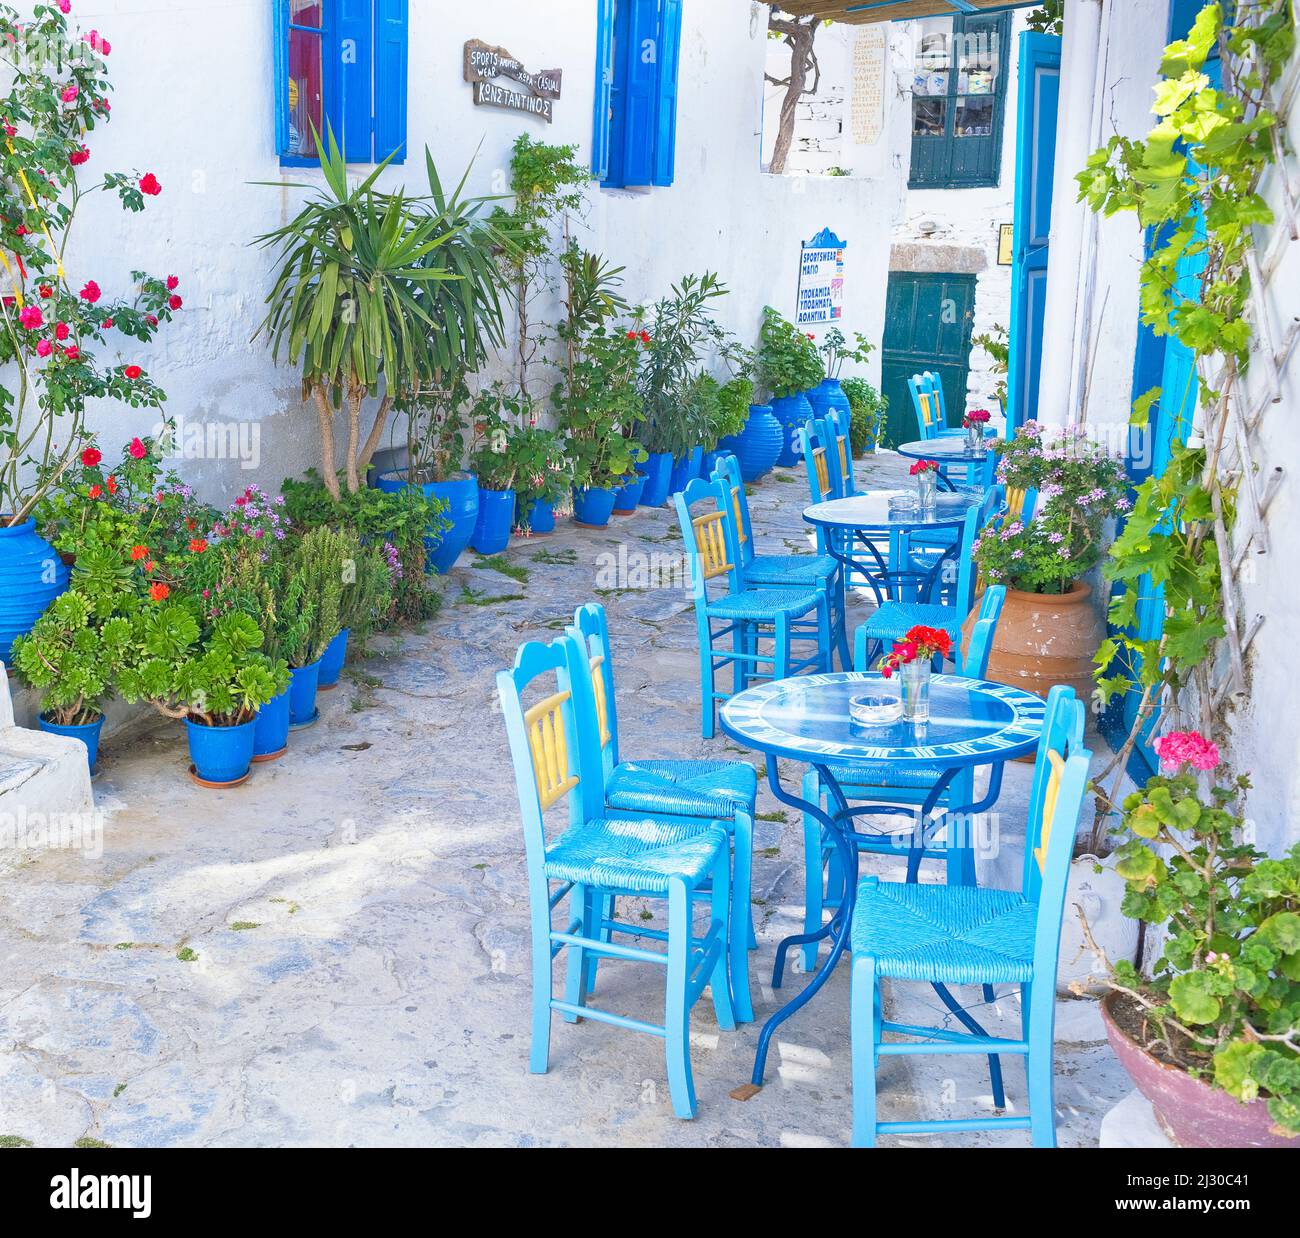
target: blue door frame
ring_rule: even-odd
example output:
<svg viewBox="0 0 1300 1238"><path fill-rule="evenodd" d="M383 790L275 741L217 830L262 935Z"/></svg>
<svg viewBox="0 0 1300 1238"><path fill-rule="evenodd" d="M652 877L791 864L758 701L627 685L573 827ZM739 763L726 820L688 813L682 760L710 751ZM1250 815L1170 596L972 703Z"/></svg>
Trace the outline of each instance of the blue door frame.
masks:
<svg viewBox="0 0 1300 1238"><path fill-rule="evenodd" d="M1009 333L1008 428L1014 428L1036 418L1041 370L1048 270L1048 260L1060 84L1061 38L1027 31L1020 36L1016 182L1015 186L1012 307Z"/></svg>

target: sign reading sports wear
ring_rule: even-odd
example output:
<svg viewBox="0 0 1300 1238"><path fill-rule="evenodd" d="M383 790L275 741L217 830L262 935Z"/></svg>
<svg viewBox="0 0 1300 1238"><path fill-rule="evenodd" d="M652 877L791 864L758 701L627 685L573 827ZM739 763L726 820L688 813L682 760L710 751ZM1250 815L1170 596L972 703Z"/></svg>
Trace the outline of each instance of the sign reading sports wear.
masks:
<svg viewBox="0 0 1300 1238"><path fill-rule="evenodd" d="M829 229L825 229L809 241L801 244L800 274L795 323L801 327L840 322L843 318L845 290L847 244Z"/></svg>
<svg viewBox="0 0 1300 1238"><path fill-rule="evenodd" d="M553 103L561 97L563 71L556 69L531 73L504 48L491 46L478 40L470 40L464 46L464 78L474 86L473 96L475 105L495 107L527 113L553 123ZM523 92L498 82L497 78L506 78L523 87Z"/></svg>

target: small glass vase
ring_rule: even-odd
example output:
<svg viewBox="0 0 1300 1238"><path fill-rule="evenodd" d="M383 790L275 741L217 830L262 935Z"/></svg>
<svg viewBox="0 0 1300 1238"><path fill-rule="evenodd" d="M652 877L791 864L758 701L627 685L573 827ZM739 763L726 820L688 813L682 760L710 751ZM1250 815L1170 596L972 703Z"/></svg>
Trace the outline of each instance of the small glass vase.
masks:
<svg viewBox="0 0 1300 1238"><path fill-rule="evenodd" d="M900 668L902 687L903 720L914 723L926 723L929 719L929 697L932 667L929 659L919 659L906 663Z"/></svg>
<svg viewBox="0 0 1300 1238"><path fill-rule="evenodd" d="M932 510L936 507L937 499L937 471L929 469L916 475L919 504L922 511Z"/></svg>
<svg viewBox="0 0 1300 1238"><path fill-rule="evenodd" d="M976 423L966 427L966 448L968 454L975 455L983 453L985 446L984 428L982 424Z"/></svg>

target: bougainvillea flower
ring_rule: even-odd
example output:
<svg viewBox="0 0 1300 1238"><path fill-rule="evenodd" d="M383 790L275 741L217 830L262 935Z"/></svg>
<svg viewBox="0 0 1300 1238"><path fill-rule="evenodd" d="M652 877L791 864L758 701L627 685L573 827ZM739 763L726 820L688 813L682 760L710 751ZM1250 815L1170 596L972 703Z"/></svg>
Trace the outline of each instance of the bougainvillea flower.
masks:
<svg viewBox="0 0 1300 1238"><path fill-rule="evenodd" d="M89 280L80 292L79 295L82 299L92 304L96 303L100 298L102 294L99 285L93 280Z"/></svg>
<svg viewBox="0 0 1300 1238"><path fill-rule="evenodd" d="M1186 763L1201 771L1213 771L1220 763L1220 754L1217 745L1196 732L1172 732L1155 741L1153 746L1164 767L1176 770Z"/></svg>
<svg viewBox="0 0 1300 1238"><path fill-rule="evenodd" d="M158 196L162 191L162 187L155 174L151 172L142 177L139 183L140 190L145 194L151 196Z"/></svg>
<svg viewBox="0 0 1300 1238"><path fill-rule="evenodd" d="M53 344L47 339L41 339L36 346L37 355L43 358L49 357L53 350Z"/></svg>
<svg viewBox="0 0 1300 1238"><path fill-rule="evenodd" d="M42 326L45 320L43 313L38 306L28 304L20 312L19 319L20 323L26 330L34 330Z"/></svg>
<svg viewBox="0 0 1300 1238"><path fill-rule="evenodd" d="M138 379L142 373L142 368L137 365L129 365L124 368L124 374L127 379L132 380Z"/></svg>
<svg viewBox="0 0 1300 1238"><path fill-rule="evenodd" d="M147 454L147 449L141 439L137 437L132 439L128 450L131 457L136 460L142 460Z"/></svg>
<svg viewBox="0 0 1300 1238"><path fill-rule="evenodd" d="M150 585L149 594L152 600L157 601L164 601L169 595L170 591L168 586L160 582L156 582Z"/></svg>
<svg viewBox="0 0 1300 1238"><path fill-rule="evenodd" d="M102 461L102 453L97 449L93 447L89 447L84 450L81 455L81 462L84 467L89 468L94 468Z"/></svg>

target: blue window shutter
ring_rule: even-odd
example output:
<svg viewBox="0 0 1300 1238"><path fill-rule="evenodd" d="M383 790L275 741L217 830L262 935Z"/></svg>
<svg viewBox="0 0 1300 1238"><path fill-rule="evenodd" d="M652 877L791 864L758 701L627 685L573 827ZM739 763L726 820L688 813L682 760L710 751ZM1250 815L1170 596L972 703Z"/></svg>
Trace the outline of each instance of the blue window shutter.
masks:
<svg viewBox="0 0 1300 1238"><path fill-rule="evenodd" d="M626 120L621 184L631 186L648 186L654 182L655 119L659 71L659 0L622 0L632 4L629 38L624 57L627 87L625 94Z"/></svg>
<svg viewBox="0 0 1300 1238"><path fill-rule="evenodd" d="M289 106L288 63L289 7L288 0L276 0L273 6L274 94L274 136L277 154L283 156L289 151Z"/></svg>
<svg viewBox="0 0 1300 1238"><path fill-rule="evenodd" d="M596 73L593 126L592 173L597 180L604 181L610 176L611 114L614 78L614 0L597 0Z"/></svg>
<svg viewBox="0 0 1300 1238"><path fill-rule="evenodd" d="M368 162L372 159L372 68L374 61L372 13L372 0L335 0L335 19L332 52L336 67L339 86L337 109L339 129L336 135L348 161L353 163Z"/></svg>
<svg viewBox="0 0 1300 1238"><path fill-rule="evenodd" d="M656 129L653 185L670 186L674 182L677 109L682 26L682 0L662 0L658 54L658 86L656 106Z"/></svg>
<svg viewBox="0 0 1300 1238"><path fill-rule="evenodd" d="M375 161L381 161L392 155L394 163L402 163L406 157L408 73L408 0L375 0Z"/></svg>

